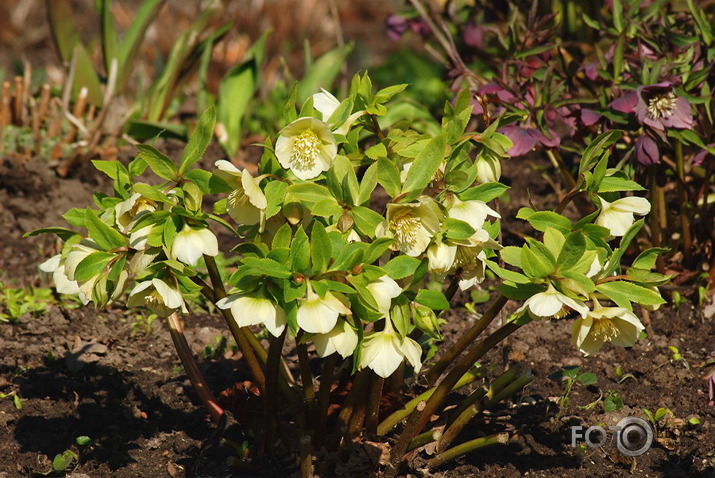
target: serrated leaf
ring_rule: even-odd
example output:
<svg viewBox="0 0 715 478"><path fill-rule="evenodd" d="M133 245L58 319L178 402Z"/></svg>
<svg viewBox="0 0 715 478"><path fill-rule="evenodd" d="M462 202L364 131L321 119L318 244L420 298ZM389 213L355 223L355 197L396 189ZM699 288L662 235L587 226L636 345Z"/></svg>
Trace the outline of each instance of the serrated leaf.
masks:
<svg viewBox="0 0 715 478"><path fill-rule="evenodd" d="M385 190L390 197L396 197L400 192L401 182L400 177L400 173L397 167L393 162L386 158L381 158L377 160L378 179L378 183L382 185Z"/></svg>
<svg viewBox="0 0 715 478"><path fill-rule="evenodd" d="M265 275L281 279L286 279L291 277L292 273L286 266L268 258L244 257L241 262L245 265L257 271L258 275Z"/></svg>
<svg viewBox="0 0 715 478"><path fill-rule="evenodd" d="M294 235L291 245L291 257L292 271L306 274L309 272L310 264L310 246L308 237L303 228L299 227Z"/></svg>
<svg viewBox="0 0 715 478"><path fill-rule="evenodd" d="M571 222L565 217L559 214L549 211L538 211L529 215L526 219L532 226L535 229L542 232L546 230L546 228L551 227L565 234L571 231L572 227ZM520 215L522 211L520 211L517 217L522 218Z"/></svg>
<svg viewBox="0 0 715 478"><path fill-rule="evenodd" d="M631 302L647 305L658 305L666 302L659 293L651 289L640 286L629 282L621 281L604 282L596 286L597 291L603 293L611 299L617 304L622 307L632 310Z"/></svg>
<svg viewBox="0 0 715 478"><path fill-rule="evenodd" d="M85 224L91 238L96 242L98 246L105 250L109 250L122 247L127 245L127 239L119 232L102 221L94 210L87 208L85 210Z"/></svg>
<svg viewBox="0 0 715 478"><path fill-rule="evenodd" d="M486 261L486 264L489 269L493 271L496 275L505 280L513 282L516 284L530 284L530 279L524 275L520 273L506 269L502 268L492 261ZM520 252L522 248L518 248Z"/></svg>
<svg viewBox="0 0 715 478"><path fill-rule="evenodd" d="M447 143L445 134L440 134L430 140L421 152L417 155L408 172L402 188L402 193L421 191L428 185L440 166L445 156Z"/></svg>
<svg viewBox="0 0 715 478"><path fill-rule="evenodd" d="M634 268L649 270L654 267L658 256L665 253L669 251L669 248L653 247L655 248L650 248L640 253L637 258L633 261L632 266Z"/></svg>
<svg viewBox="0 0 715 478"><path fill-rule="evenodd" d="M433 290L421 289L418 292L414 300L419 303L433 310L450 310L450 304L442 292Z"/></svg>
<svg viewBox="0 0 715 478"><path fill-rule="evenodd" d="M572 232L566 236L565 242L557 258L557 266L560 271L567 271L580 262L586 250L586 244L585 237L579 232Z"/></svg>
<svg viewBox="0 0 715 478"><path fill-rule="evenodd" d="M275 234L272 241L272 249L283 248L289 248L291 243L292 231L289 223L284 223L278 230Z"/></svg>
<svg viewBox="0 0 715 478"><path fill-rule="evenodd" d="M590 170L595 164L595 159L600 157L603 152L611 145L617 141L622 135L624 131L618 130L610 130L596 137L585 149L579 165L579 176L585 172Z"/></svg>
<svg viewBox="0 0 715 478"><path fill-rule="evenodd" d="M267 203L265 214L266 220L274 216L280 211L286 197L286 192L288 185L282 181L271 181L265 186L264 193Z"/></svg>
<svg viewBox="0 0 715 478"><path fill-rule="evenodd" d="M165 155L152 146L141 144L136 146L139 151L138 157L145 161L155 174L163 179L172 180L176 179L178 170L173 162Z"/></svg>
<svg viewBox="0 0 715 478"><path fill-rule="evenodd" d="M490 183L485 183L466 190L459 194L459 198L464 201L471 200L479 200L484 202L488 202L501 196L504 192L510 188L509 186L496 182L492 182Z"/></svg>
<svg viewBox="0 0 715 478"><path fill-rule="evenodd" d="M296 183L287 187L285 193L285 203L294 202L301 202L309 208L319 201L333 197L327 188L318 184L312 183Z"/></svg>
<svg viewBox="0 0 715 478"><path fill-rule="evenodd" d="M115 255L107 252L95 252L86 256L76 267L74 275L74 280L81 282L86 281L93 277L102 275L107 265L114 259Z"/></svg>
<svg viewBox="0 0 715 478"><path fill-rule="evenodd" d="M182 154L178 173L183 174L202 158L212 138L214 126L216 122L216 110L214 106L210 106L201 116Z"/></svg>
<svg viewBox="0 0 715 478"><path fill-rule="evenodd" d="M376 212L366 207L360 206L356 206L349 212L355 222L355 226L360 233L368 237L374 237L376 228L384 219L384 217Z"/></svg>
<svg viewBox="0 0 715 478"><path fill-rule="evenodd" d="M408 256L397 256L384 265L383 267L389 277L395 280L401 279L413 275L417 270L421 262L419 259Z"/></svg>
<svg viewBox="0 0 715 478"><path fill-rule="evenodd" d="M23 237L31 237L36 236L40 234L55 234L59 237L64 241L68 241L71 237L80 235L75 231L60 227L48 227L46 228L41 228L24 234Z"/></svg>
<svg viewBox="0 0 715 478"><path fill-rule="evenodd" d="M629 179L615 176L606 176L602 180L598 189L598 193L608 192L631 191L641 191L646 189L636 182Z"/></svg>
<svg viewBox="0 0 715 478"><path fill-rule="evenodd" d="M321 274L326 271L329 262L332 256L331 243L330 239L327 234L323 225L319 221L314 221L311 232L311 242L310 246L311 252L312 269L313 275Z"/></svg>

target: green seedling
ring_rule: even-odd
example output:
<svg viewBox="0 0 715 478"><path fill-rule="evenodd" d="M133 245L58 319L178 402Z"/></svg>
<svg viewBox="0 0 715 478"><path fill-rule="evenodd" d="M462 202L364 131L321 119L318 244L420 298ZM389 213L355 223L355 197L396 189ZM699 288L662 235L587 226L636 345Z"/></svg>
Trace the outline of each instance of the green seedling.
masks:
<svg viewBox="0 0 715 478"><path fill-rule="evenodd" d="M598 380L596 374L589 372L580 373L580 366L574 366L572 367L565 367L560 371L548 377L555 381L565 381L565 386L564 391L558 402L559 410L556 416L557 419L563 416L570 403L570 395L575 384L579 384L583 386L587 386L595 384Z"/></svg>
<svg viewBox="0 0 715 478"><path fill-rule="evenodd" d="M58 454L54 458L52 463L53 471L57 472L66 471L74 465L74 469L79 464L80 456L79 451L73 451L72 449L68 449ZM77 436L74 442L80 447L85 447L91 445L93 443L90 437L86 436Z"/></svg>
<svg viewBox="0 0 715 478"><path fill-rule="evenodd" d="M6 394L4 393L0 393L0 399L3 399L8 398L12 399L14 407L19 410L22 408L22 403L21 399L18 394L14 391L13 391Z"/></svg>
<svg viewBox="0 0 715 478"><path fill-rule="evenodd" d="M46 313L48 305L54 303L54 299L52 294L52 290L48 288L36 288L32 287L16 288L7 287L0 281L0 322L16 323L26 314L37 316Z"/></svg>

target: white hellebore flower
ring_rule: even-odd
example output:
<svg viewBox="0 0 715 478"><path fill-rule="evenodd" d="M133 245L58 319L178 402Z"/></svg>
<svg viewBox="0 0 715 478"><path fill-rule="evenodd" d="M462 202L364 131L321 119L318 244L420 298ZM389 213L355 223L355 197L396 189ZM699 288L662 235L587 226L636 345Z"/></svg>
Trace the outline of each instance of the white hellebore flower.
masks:
<svg viewBox="0 0 715 478"><path fill-rule="evenodd" d="M621 307L602 307L594 300L594 310L589 312L585 317L576 319L572 327L572 341L575 347L587 355L591 354L599 350L607 341L619 346L628 347L633 346L644 327L637 317L630 311Z"/></svg>
<svg viewBox="0 0 715 478"><path fill-rule="evenodd" d="M90 238L86 238L79 243L72 245L72 249L66 257L64 262L65 274L70 281L76 281L80 289L79 297L85 306L92 298L92 292L96 283L99 279L101 274L98 274L82 281L77 280L75 276L78 265L91 254L102 251Z"/></svg>
<svg viewBox="0 0 715 478"><path fill-rule="evenodd" d="M141 282L130 292L127 303L130 307L145 306L158 315L165 317L179 309L185 312L186 309L182 295L177 289L172 287L162 280L154 277L153 279Z"/></svg>
<svg viewBox="0 0 715 478"><path fill-rule="evenodd" d="M317 93L313 95L313 107L322 114L323 121L327 122L341 103L336 97L326 90L321 88L321 92ZM340 125L336 125L337 127L333 132L337 134L345 136L354 122L365 113L361 110L350 115L345 122Z"/></svg>
<svg viewBox="0 0 715 478"><path fill-rule="evenodd" d="M263 324L270 333L274 336L279 336L285 328L287 322L283 308L261 295L237 294L232 294L218 301L216 304L220 309L230 309L235 322L241 327L260 324Z"/></svg>
<svg viewBox="0 0 715 478"><path fill-rule="evenodd" d="M259 185L260 181L252 177L250 173L246 170L241 171L227 160L217 160L214 165L219 169L214 173L226 182L233 190L229 195L227 199L227 211L234 221L241 225L253 225L261 223L265 220L265 210L267 206L267 200Z"/></svg>
<svg viewBox="0 0 715 478"><path fill-rule="evenodd" d="M358 335L347 321L339 319L335 327L329 333L323 334L316 334L312 337L316 348L316 351L320 357L325 357L337 352L342 358L346 358L352 355L358 343Z"/></svg>
<svg viewBox="0 0 715 478"><path fill-rule="evenodd" d="M439 277L444 277L454 265L458 247L455 245L451 245L440 241L440 242L431 244L428 248L426 255L428 259L428 268L429 272Z"/></svg>
<svg viewBox="0 0 715 478"><path fill-rule="evenodd" d="M156 211L156 205L154 201L145 197L138 193L135 193L129 198L117 204L114 208L116 224L121 228L122 232L127 233L132 229L138 218L145 214ZM147 238L153 226L147 225L130 233L129 244L132 249L141 251L147 249Z"/></svg>
<svg viewBox="0 0 715 478"><path fill-rule="evenodd" d="M309 180L318 176L321 172L326 171L331 167L337 154L337 144L333 134L325 123L312 117L302 117L285 126L279 133L275 146L275 156L283 168L290 169L299 179Z"/></svg>
<svg viewBox="0 0 715 478"><path fill-rule="evenodd" d="M352 312L343 302L330 292L326 292L325 297L321 298L313 290L309 283L307 289L307 297L298 308L297 313L297 323L304 332L325 334L330 332L335 326L338 320L338 315L350 315Z"/></svg>
<svg viewBox="0 0 715 478"><path fill-rule="evenodd" d="M476 231L481 229L488 216L498 218L502 217L498 213L489 207L484 201L474 200L461 201L456 195L451 195L444 201L447 208L447 214L449 218L463 221L470 225Z"/></svg>
<svg viewBox="0 0 715 478"><path fill-rule="evenodd" d="M431 198L423 197L418 199L418 203L398 204L387 204L386 221L377 226L376 233L377 237L391 236L395 238L395 247L409 256L416 257L426 250L432 238L440 228L440 220L431 203Z"/></svg>
<svg viewBox="0 0 715 478"><path fill-rule="evenodd" d="M418 343L408 337L402 338L394 330L389 317L385 320L385 330L368 334L363 341L363 349L359 367L362 369L366 367L371 369L380 377L387 378L395 371L405 358L413 366L415 373L419 372L421 365L421 349Z"/></svg>
<svg viewBox="0 0 715 478"><path fill-rule="evenodd" d="M61 254L57 254L39 265L40 270L47 273L52 273L53 279L57 292L63 294L80 294L80 288L77 282L68 278L65 271L65 264L61 257Z"/></svg>
<svg viewBox="0 0 715 478"><path fill-rule="evenodd" d="M174 238L171 250L171 255L178 260L188 265L195 265L199 258L204 254L215 257L218 253L218 244L216 236L207 228L197 229L192 228L186 224L183 229Z"/></svg>
<svg viewBox="0 0 715 478"><path fill-rule="evenodd" d="M544 319L551 318L560 318L565 315L564 306L567 306L576 311L584 318L589 310L583 302L572 299L555 289L553 285L549 284L547 291L537 293L530 297L514 314L518 314L522 312L526 309L533 318L540 318Z"/></svg>
<svg viewBox="0 0 715 478"><path fill-rule="evenodd" d="M601 212L596 220L596 224L604 227L610 230L610 234L616 237L623 236L634 222L634 214L643 216L649 213L651 208L649 201L645 198L632 196L618 199L611 203L598 196L601 203Z"/></svg>
<svg viewBox="0 0 715 478"><path fill-rule="evenodd" d="M392 279L385 275L367 285L366 287L370 292L374 298L378 306L378 311L384 315L388 315L391 305L393 299L399 296L402 292L402 288Z"/></svg>
<svg viewBox="0 0 715 478"><path fill-rule="evenodd" d="M499 158L485 155L479 155L476 160L477 174L476 179L479 184L494 182L498 182L501 175L501 162Z"/></svg>

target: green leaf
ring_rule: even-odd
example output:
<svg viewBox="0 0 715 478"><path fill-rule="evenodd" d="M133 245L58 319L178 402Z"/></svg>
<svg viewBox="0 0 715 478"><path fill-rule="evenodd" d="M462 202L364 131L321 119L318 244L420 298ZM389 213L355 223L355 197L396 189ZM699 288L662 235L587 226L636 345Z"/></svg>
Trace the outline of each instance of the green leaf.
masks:
<svg viewBox="0 0 715 478"><path fill-rule="evenodd" d="M566 236L566 240L557 258L557 268L562 271L567 271L579 263L586 250L586 243L585 238L582 233L577 231L571 233Z"/></svg>
<svg viewBox="0 0 715 478"><path fill-rule="evenodd" d="M242 135L242 124L246 115L248 106L258 87L259 75L259 66L253 57L228 71L221 82L219 89L217 116L219 124L223 126L226 134L220 137L221 143L227 154L232 157L236 155Z"/></svg>
<svg viewBox="0 0 715 478"><path fill-rule="evenodd" d="M292 232L290 224L286 222L281 226L273 237L272 246L273 249L282 248L289 248L291 242Z"/></svg>
<svg viewBox="0 0 715 478"><path fill-rule="evenodd" d="M310 209L313 205L319 201L333 197L328 189L324 186L313 183L294 183L287 187L285 194L285 203L294 202L301 202Z"/></svg>
<svg viewBox="0 0 715 478"><path fill-rule="evenodd" d="M66 450L59 454L54 457L52 466L54 471L63 471L70 467L73 461L78 459L78 457L75 453L70 450Z"/></svg>
<svg viewBox="0 0 715 478"><path fill-rule="evenodd" d="M505 280L513 282L516 284L530 284L530 279L524 275L520 273L506 269L502 268L492 261L486 261L486 264L489 269L493 271L496 275ZM521 251L521 248L515 248L520 251Z"/></svg>
<svg viewBox="0 0 715 478"><path fill-rule="evenodd" d="M669 251L668 248L653 247L655 248L650 248L640 253L637 258L633 261L632 266L634 268L649 270L654 267L658 256Z"/></svg>
<svg viewBox="0 0 715 478"><path fill-rule="evenodd" d="M401 279L413 275L417 270L421 263L420 259L408 256L397 256L383 266L389 277L395 280Z"/></svg>
<svg viewBox="0 0 715 478"><path fill-rule="evenodd" d="M332 189L335 196L341 197L344 202L353 205L359 204L358 195L359 197L359 189L358 180L351 162L348 158L342 155L338 155L333 165L327 173L327 177L328 183L333 185Z"/></svg>
<svg viewBox="0 0 715 478"><path fill-rule="evenodd" d="M378 179L378 183L381 184L387 193L391 198L397 196L400 192L401 184L400 173L397 167L393 162L386 158L381 158L377 161Z"/></svg>
<svg viewBox="0 0 715 478"><path fill-rule="evenodd" d="M257 271L261 275L265 275L280 279L286 279L291 277L292 273L286 266L268 258L244 257L241 261L244 265L248 266Z"/></svg>
<svg viewBox="0 0 715 478"><path fill-rule="evenodd" d="M323 199L315 203L310 209L310 211L313 215L323 217L327 217L339 214L343 211L343 207L338 204L334 198L330 197L330 198Z"/></svg>
<svg viewBox="0 0 715 478"><path fill-rule="evenodd" d="M291 269L295 272L307 274L309 272L310 264L310 246L308 237L303 228L299 227L294 236L291 246L291 262L292 266Z"/></svg>
<svg viewBox="0 0 715 478"><path fill-rule="evenodd" d="M419 303L428 307L433 310L450 310L450 304L442 292L433 290L421 289L418 292L414 300Z"/></svg>
<svg viewBox="0 0 715 478"><path fill-rule="evenodd" d="M605 150L622 136L623 131L619 130L611 130L596 137L585 149L579 165L579 176L592 168L597 160Z"/></svg>
<svg viewBox="0 0 715 478"><path fill-rule="evenodd" d="M521 268L521 247L511 246L507 246L502 248L499 252L500 257L504 262L517 268Z"/></svg>
<svg viewBox="0 0 715 478"><path fill-rule="evenodd" d="M530 213L526 219L532 226L536 230L543 232L549 227L551 227L565 234L571 231L572 225L570 221L565 217L552 211L537 211L537 212ZM523 208L518 213L517 218L523 218L522 215Z"/></svg>
<svg viewBox="0 0 715 478"><path fill-rule="evenodd" d="M71 3L69 0L54 0L46 2L47 13L50 27L56 48L63 63L70 63L72 56L74 47L80 42L79 32L75 24Z"/></svg>
<svg viewBox="0 0 715 478"><path fill-rule="evenodd" d="M476 231L467 223L461 220L449 218L444 221L443 228L445 232L445 237L450 240L459 241L465 240L474 235Z"/></svg>
<svg viewBox="0 0 715 478"><path fill-rule="evenodd" d="M671 279L671 275L665 275L648 270L635 268L631 267L626 270L625 278L629 281L637 283L649 287L658 286L667 283Z"/></svg>
<svg viewBox="0 0 715 478"><path fill-rule="evenodd" d="M440 166L445 156L447 144L445 134L440 134L430 140L421 152L416 157L407 174L402 190L403 193L422 191L429 183Z"/></svg>
<svg viewBox="0 0 715 478"><path fill-rule="evenodd" d="M184 150L180 161L179 170L180 175L184 173L202 158L212 138L214 126L216 122L216 110L214 106L210 106L200 117L196 127L190 138Z"/></svg>
<svg viewBox="0 0 715 478"><path fill-rule="evenodd" d="M55 234L59 237L64 241L66 241L75 236L79 236L79 233L75 231L60 227L49 227L45 228L41 228L24 234L23 237L31 237L36 236L40 234Z"/></svg>
<svg viewBox="0 0 715 478"><path fill-rule="evenodd" d="M119 232L102 221L94 210L87 208L85 210L85 224L91 238L96 242L98 246L105 250L109 250L122 247L127 245L127 239Z"/></svg>
<svg viewBox="0 0 715 478"><path fill-rule="evenodd" d="M368 247L365 252L364 258L365 264L371 264L375 262L384 252L388 250L389 246L392 244L393 240L392 238L384 238L376 238Z"/></svg>
<svg viewBox="0 0 715 478"><path fill-rule="evenodd" d="M129 78L134 71L131 65L141 46L146 31L158 13L165 0L143 0L134 18L125 32L118 48L119 72L120 76L119 89L123 90Z"/></svg>
<svg viewBox="0 0 715 478"><path fill-rule="evenodd" d="M620 261L627 250L632 240L633 240L645 223L644 219L640 219L631 226L622 237L620 245L613 253L608 261L608 267L597 276L601 277L605 277L612 274L615 270L620 270Z"/></svg>
<svg viewBox="0 0 715 478"><path fill-rule="evenodd" d="M457 196L463 201L472 200L479 200L484 202L488 202L502 195L505 191L509 189L510 187L497 182L493 182L489 183L485 183L466 190Z"/></svg>
<svg viewBox="0 0 715 478"><path fill-rule="evenodd" d="M369 237L374 237L376 227L384 220L384 217L378 213L366 207L358 206L352 209L350 213L354 220L356 229L363 235Z"/></svg>
<svg viewBox="0 0 715 478"><path fill-rule="evenodd" d="M521 262L523 270L528 276L536 278L546 277L553 273L555 268L555 261L550 251L541 244L535 241L531 241L529 245L532 247L523 246L521 253Z"/></svg>
<svg viewBox="0 0 715 478"><path fill-rule="evenodd" d="M100 108L103 103L103 96L99 78L90 55L82 44L78 43L74 48L72 61L75 63L75 75L73 85L73 99L77 98L82 88L87 88L87 102Z"/></svg>
<svg viewBox="0 0 715 478"><path fill-rule="evenodd" d="M314 221L313 224L311 234L311 258L313 269L313 275L320 274L326 271L329 262L332 256L331 243L330 239L327 234L323 225L318 221Z"/></svg>
<svg viewBox="0 0 715 478"><path fill-rule="evenodd" d="M596 286L597 291L606 295L617 304L622 307L632 310L631 302L635 302L644 305L658 305L666 302L657 291L628 282L622 281L612 281L603 283Z"/></svg>
<svg viewBox="0 0 715 478"><path fill-rule="evenodd" d="M264 190L264 194L266 197L267 205L265 213L266 219L268 219L272 217L280 211L284 200L286 197L286 190L288 186L284 181L270 181L266 186Z"/></svg>
<svg viewBox="0 0 715 478"><path fill-rule="evenodd" d="M177 169L174 163L165 155L152 146L141 144L136 146L139 151L138 157L145 161L156 175L164 179L171 180L175 180L177 177Z"/></svg>
<svg viewBox="0 0 715 478"><path fill-rule="evenodd" d="M95 252L88 255L77 265L74 276L74 280L81 282L86 281L93 277L103 274L106 267L115 257L115 255L107 252Z"/></svg>
<svg viewBox="0 0 715 478"><path fill-rule="evenodd" d="M85 209L76 208L72 208L61 216L70 224L77 227L85 227L85 216L86 214Z"/></svg>
<svg viewBox="0 0 715 478"><path fill-rule="evenodd" d="M306 65L305 74L302 79L298 84L297 94L299 103L303 103L309 97L323 88L329 89L332 85L346 61L347 57L352 50L353 44L347 44L327 52L311 64Z"/></svg>
<svg viewBox="0 0 715 478"><path fill-rule="evenodd" d="M112 59L118 58L118 46L117 35L111 9L111 0L100 0L101 32L101 41L105 70L108 74L110 72ZM118 64L117 68L123 66Z"/></svg>
<svg viewBox="0 0 715 478"><path fill-rule="evenodd" d="M184 125L166 122L156 121L151 121L134 118L129 120L126 124L125 128L128 136L138 141L145 141L157 137L178 139L184 141L188 136L187 127Z"/></svg>
<svg viewBox="0 0 715 478"><path fill-rule="evenodd" d="M597 376L594 373L590 372L584 372L576 377L576 380L582 384L582 385L587 386L592 385L598 382Z"/></svg>
<svg viewBox="0 0 715 478"><path fill-rule="evenodd" d="M377 163L373 163L365 172L360 182L356 205L369 205L370 198L377 185L378 179L378 167Z"/></svg>
<svg viewBox="0 0 715 478"><path fill-rule="evenodd" d="M603 179L598 189L599 193L607 192L626 191L641 191L646 189L636 182L623 177L613 176L605 176Z"/></svg>

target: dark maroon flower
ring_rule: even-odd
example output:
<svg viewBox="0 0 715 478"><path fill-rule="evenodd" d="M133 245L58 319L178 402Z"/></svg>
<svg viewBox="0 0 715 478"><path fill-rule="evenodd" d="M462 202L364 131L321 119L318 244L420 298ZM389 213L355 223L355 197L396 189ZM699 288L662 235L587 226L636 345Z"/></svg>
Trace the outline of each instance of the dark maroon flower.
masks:
<svg viewBox="0 0 715 478"><path fill-rule="evenodd" d="M610 103L610 107L615 110L620 112L627 113L634 113L636 107L638 103L638 96L636 91L629 91L620 97Z"/></svg>
<svg viewBox="0 0 715 478"><path fill-rule="evenodd" d="M715 155L707 149L702 149L695 155L692 162L694 166L702 166L708 156L713 157ZM715 149L715 143L706 146L711 149Z"/></svg>
<svg viewBox="0 0 715 478"><path fill-rule="evenodd" d="M427 23L421 19L418 19L409 21L409 26L412 31L417 34L423 37L428 37L431 33L431 29Z"/></svg>
<svg viewBox="0 0 715 478"><path fill-rule="evenodd" d="M635 146L635 158L638 163L645 166L650 166L660 162L660 153L657 144L651 137L646 134L642 134L636 141Z"/></svg>
<svg viewBox="0 0 715 478"><path fill-rule="evenodd" d="M526 128L515 125L508 125L497 129L498 132L506 136L512 141L513 145L507 153L512 157L517 157L525 154L534 149L538 144L548 148L552 148L557 146L561 143L559 136L551 132L551 137L547 136L539 130L534 128Z"/></svg>
<svg viewBox="0 0 715 478"><path fill-rule="evenodd" d="M469 23L465 28L462 34L462 37L466 45L479 49L483 49L485 45L485 36L486 30L482 25L478 25L473 23Z"/></svg>
<svg viewBox="0 0 715 478"><path fill-rule="evenodd" d="M671 83L659 83L654 85L638 87L637 91L638 101L635 110L638 121L662 132L667 128L690 129L694 123L690 104L686 99L677 96Z"/></svg>

